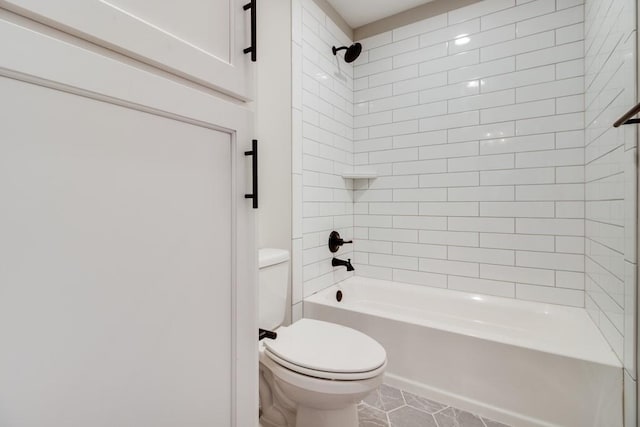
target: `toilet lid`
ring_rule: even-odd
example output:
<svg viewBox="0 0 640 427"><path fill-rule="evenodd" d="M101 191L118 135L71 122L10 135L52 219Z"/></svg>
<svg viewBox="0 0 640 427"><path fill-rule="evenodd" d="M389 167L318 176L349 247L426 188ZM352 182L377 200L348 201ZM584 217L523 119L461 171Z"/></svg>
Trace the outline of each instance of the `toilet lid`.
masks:
<svg viewBox="0 0 640 427"><path fill-rule="evenodd" d="M358 331L341 325L310 319L301 319L290 326L278 328L278 338L274 340L268 339L263 341L269 353L286 362L289 367L292 365L302 367L306 371L318 371L326 373L362 373L376 370L386 363L386 351L379 343L370 337Z"/></svg>

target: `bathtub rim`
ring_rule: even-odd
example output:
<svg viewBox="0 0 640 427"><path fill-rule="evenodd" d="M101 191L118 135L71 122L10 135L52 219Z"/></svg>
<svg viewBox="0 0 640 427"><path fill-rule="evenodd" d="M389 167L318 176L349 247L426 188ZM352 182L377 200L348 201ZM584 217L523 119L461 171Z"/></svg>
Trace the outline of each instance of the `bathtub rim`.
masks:
<svg viewBox="0 0 640 427"><path fill-rule="evenodd" d="M374 310L362 310L364 313L393 320L445 331L451 333L486 340L503 344L585 361L605 365L616 368L622 368L622 363L615 354L584 308L556 305L532 301L517 300L512 298L501 297L435 287L384 280L359 276L353 276L334 284L303 299L304 303L320 304L343 310L358 311L353 307L343 303L337 303L332 300L331 295L349 285L357 285L362 281L371 281L380 285L404 287L426 293L431 292L449 297L480 297L491 302L502 304L508 303L540 308L545 307L550 307L554 310L562 311L588 319L583 322L593 329L591 333L598 338L598 357L580 352L569 352L555 349L550 345L541 345L525 340L516 341L503 338L496 334L483 333L456 326L452 326L424 319L417 319L407 316Z"/></svg>

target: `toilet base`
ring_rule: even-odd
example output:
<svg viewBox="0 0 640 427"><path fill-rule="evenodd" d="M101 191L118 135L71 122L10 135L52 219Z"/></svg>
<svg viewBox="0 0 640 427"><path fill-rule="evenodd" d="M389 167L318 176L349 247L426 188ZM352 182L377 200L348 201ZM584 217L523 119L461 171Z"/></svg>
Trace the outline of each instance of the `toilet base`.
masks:
<svg viewBox="0 0 640 427"><path fill-rule="evenodd" d="M356 404L352 404L344 408L332 410L319 410L314 408L302 407L297 407L296 427L332 427L339 426L358 427L358 413Z"/></svg>
<svg viewBox="0 0 640 427"><path fill-rule="evenodd" d="M276 420L270 420L267 415L263 415L260 419L260 427L334 427L338 426L343 427L357 427L359 423L357 405L352 404L343 408L334 410L320 409L298 406L295 413L290 413L282 417L276 415Z"/></svg>
<svg viewBox="0 0 640 427"><path fill-rule="evenodd" d="M261 353L260 372L260 387L259 391L262 414L260 418L261 427L359 427L357 406L360 401L378 387L382 382L382 373L370 379L353 381L339 381L325 380L306 376L295 373L279 365Z"/></svg>

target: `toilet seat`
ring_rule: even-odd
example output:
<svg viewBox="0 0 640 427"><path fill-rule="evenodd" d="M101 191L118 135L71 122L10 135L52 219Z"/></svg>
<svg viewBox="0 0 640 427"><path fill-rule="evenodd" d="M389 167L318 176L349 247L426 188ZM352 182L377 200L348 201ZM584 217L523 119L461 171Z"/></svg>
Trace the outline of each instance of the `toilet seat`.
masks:
<svg viewBox="0 0 640 427"><path fill-rule="evenodd" d="M269 359L287 369L299 374L324 380L351 381L364 380L373 378L383 373L386 368L386 361L378 368L371 371L355 373L339 373L314 370L298 366L280 358L266 349L265 353Z"/></svg>
<svg viewBox="0 0 640 427"><path fill-rule="evenodd" d="M337 380L359 380L372 378L383 372L386 366L386 352L382 346L372 338L356 330L341 325L310 319L302 319L287 327L278 328L278 338L274 340L264 340L265 354L276 363L295 372L308 376L324 379Z"/></svg>

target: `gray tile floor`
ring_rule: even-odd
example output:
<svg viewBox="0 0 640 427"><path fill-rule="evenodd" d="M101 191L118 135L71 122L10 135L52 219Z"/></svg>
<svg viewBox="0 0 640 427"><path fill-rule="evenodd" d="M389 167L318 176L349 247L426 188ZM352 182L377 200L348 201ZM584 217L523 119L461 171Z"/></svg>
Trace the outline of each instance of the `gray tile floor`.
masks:
<svg viewBox="0 0 640 427"><path fill-rule="evenodd" d="M383 385L362 401L358 407L359 413L360 427L509 427L509 426L436 402L418 396L386 385Z"/></svg>

